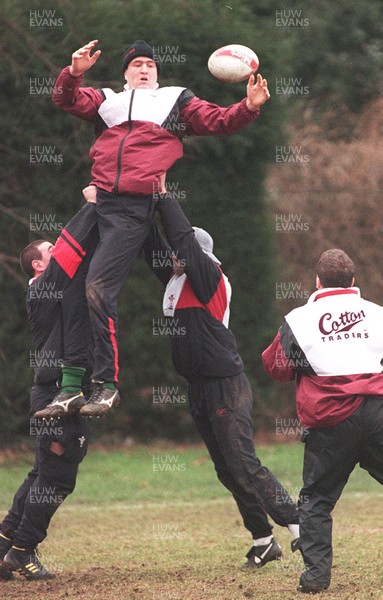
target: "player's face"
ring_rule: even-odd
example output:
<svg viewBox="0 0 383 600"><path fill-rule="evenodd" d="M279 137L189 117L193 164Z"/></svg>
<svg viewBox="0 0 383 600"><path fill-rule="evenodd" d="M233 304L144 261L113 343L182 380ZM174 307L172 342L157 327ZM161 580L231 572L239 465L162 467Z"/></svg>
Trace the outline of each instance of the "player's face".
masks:
<svg viewBox="0 0 383 600"><path fill-rule="evenodd" d="M152 89L155 87L157 80L157 68L155 62L151 59L147 57L137 57L130 62L124 74L125 79L131 89Z"/></svg>
<svg viewBox="0 0 383 600"><path fill-rule="evenodd" d="M51 258L52 253L54 246L49 242L43 242L38 248L40 252L41 256L41 260L40 258L38 262L39 263L38 267L41 273L42 272L47 268L47 267Z"/></svg>

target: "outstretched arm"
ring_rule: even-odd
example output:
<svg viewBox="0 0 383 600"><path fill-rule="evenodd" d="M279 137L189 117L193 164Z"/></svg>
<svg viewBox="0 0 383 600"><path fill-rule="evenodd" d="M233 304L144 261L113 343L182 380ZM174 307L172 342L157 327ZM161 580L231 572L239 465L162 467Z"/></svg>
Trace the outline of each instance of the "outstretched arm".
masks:
<svg viewBox="0 0 383 600"><path fill-rule="evenodd" d="M28 311L31 329L35 341L46 334L47 324L51 318L54 318L57 305L61 302L64 292L72 281L89 252L93 252L98 242L97 214L96 207L93 203L87 203L69 222L61 233L53 249L51 258L47 267L43 273L29 285L27 297Z"/></svg>
<svg viewBox="0 0 383 600"><path fill-rule="evenodd" d="M153 272L165 287L166 286L173 272L172 251L163 239L155 221L153 220L151 228L143 246L144 256L147 263Z"/></svg>
<svg viewBox="0 0 383 600"><path fill-rule="evenodd" d="M195 237L194 231L189 221L178 202L169 194L158 200L157 209L159 210L165 233L171 247L177 257L183 264L185 271L194 293L201 303L207 304L215 294L218 285L222 277L222 273L219 267L202 249Z"/></svg>
<svg viewBox="0 0 383 600"><path fill-rule="evenodd" d="M90 87L79 87L83 79L83 74L94 65L101 53L98 49L92 56L91 51L98 42L97 40L93 40L73 53L71 65L63 69L56 81L52 95L53 102L59 107L73 115L81 118L85 120L93 122L97 115L100 106L104 99L101 92Z"/></svg>
<svg viewBox="0 0 383 600"><path fill-rule="evenodd" d="M189 89L185 91L184 95L188 94L185 105L181 107L181 118L186 127L186 135L227 135L235 133L248 125L258 117L260 113L260 108L270 97L267 85L267 81L258 74L256 84L253 74L249 79L247 86L247 96L242 101L225 108L193 96Z"/></svg>
<svg viewBox="0 0 383 600"><path fill-rule="evenodd" d="M93 40L79 49L75 51L72 55L72 62L69 71L72 76L77 77L81 75L93 66L101 54L101 50L96 50L92 56L91 52L98 42L98 40Z"/></svg>

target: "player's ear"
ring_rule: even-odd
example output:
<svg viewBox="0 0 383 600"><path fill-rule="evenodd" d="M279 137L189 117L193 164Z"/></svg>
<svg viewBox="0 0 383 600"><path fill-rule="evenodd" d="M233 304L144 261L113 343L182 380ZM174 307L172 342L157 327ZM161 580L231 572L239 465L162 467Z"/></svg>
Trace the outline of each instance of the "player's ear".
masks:
<svg viewBox="0 0 383 600"><path fill-rule="evenodd" d="M34 259L31 263L32 268L35 272L41 270L42 266L41 260L39 259Z"/></svg>

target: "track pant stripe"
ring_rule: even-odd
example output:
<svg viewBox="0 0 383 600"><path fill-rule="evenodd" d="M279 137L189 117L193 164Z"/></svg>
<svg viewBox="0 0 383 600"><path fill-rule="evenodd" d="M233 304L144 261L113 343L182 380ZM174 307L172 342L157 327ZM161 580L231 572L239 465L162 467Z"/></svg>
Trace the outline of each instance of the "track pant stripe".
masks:
<svg viewBox="0 0 383 600"><path fill-rule="evenodd" d="M118 348L116 336L116 332L113 319L112 318L108 318L108 324L110 336L111 343L113 348L114 356L114 366L115 370L114 375L114 380L117 384L118 380L119 369L118 358Z"/></svg>

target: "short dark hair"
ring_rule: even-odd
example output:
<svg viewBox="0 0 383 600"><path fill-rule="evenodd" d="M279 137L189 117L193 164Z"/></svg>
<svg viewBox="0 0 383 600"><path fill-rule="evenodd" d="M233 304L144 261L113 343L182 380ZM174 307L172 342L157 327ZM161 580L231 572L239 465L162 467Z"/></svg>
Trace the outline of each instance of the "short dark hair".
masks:
<svg viewBox="0 0 383 600"><path fill-rule="evenodd" d="M33 241L29 244L21 251L20 256L20 265L22 269L29 277L33 277L35 273L31 263L35 260L40 260L42 257L41 251L39 250L39 246L47 240L42 239Z"/></svg>
<svg viewBox="0 0 383 600"><path fill-rule="evenodd" d="M355 272L355 265L349 256L342 249L331 249L324 252L319 259L317 266L317 274L323 287L342 287L346 288L352 285Z"/></svg>

